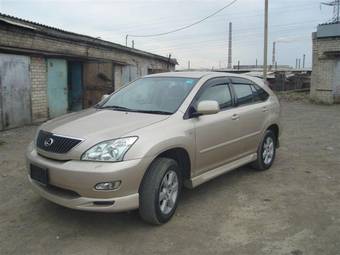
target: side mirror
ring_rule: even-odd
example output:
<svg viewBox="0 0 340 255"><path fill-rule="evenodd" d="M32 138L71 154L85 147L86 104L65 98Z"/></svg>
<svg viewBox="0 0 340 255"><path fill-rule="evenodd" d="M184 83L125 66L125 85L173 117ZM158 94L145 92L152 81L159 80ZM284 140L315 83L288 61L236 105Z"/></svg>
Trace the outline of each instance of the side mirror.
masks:
<svg viewBox="0 0 340 255"><path fill-rule="evenodd" d="M205 100L207 101L202 101L198 103L196 112L200 115L210 115L218 113L220 110L220 109L219 105L217 101L211 101Z"/></svg>
<svg viewBox="0 0 340 255"><path fill-rule="evenodd" d="M109 97L109 95L108 94L104 94L101 99L101 101L102 101Z"/></svg>

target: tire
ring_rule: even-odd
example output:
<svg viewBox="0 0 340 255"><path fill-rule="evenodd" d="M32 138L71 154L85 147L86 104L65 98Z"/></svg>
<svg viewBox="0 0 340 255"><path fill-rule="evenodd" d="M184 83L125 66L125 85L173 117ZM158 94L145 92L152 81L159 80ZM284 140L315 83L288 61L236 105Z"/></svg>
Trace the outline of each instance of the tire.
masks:
<svg viewBox="0 0 340 255"><path fill-rule="evenodd" d="M143 179L139 192L139 212L142 219L150 224L159 225L165 223L171 219L176 210L182 186L182 177L177 163L175 160L168 158L157 158L150 166ZM177 194L175 183L177 179ZM173 182L171 182L171 178L173 178ZM172 185L169 185L170 181Z"/></svg>
<svg viewBox="0 0 340 255"><path fill-rule="evenodd" d="M272 165L275 159L276 154L277 138L275 134L272 130L267 130L265 133L263 140L262 140L257 152L257 160L252 163L252 167L256 169L257 170L261 171L269 169Z"/></svg>

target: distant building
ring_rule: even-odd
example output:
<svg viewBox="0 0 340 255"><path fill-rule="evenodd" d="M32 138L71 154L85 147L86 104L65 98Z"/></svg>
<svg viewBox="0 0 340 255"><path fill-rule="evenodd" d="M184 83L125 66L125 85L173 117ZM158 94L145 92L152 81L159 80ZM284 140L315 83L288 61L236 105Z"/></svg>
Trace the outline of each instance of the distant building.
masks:
<svg viewBox="0 0 340 255"><path fill-rule="evenodd" d="M263 65L234 65L233 68L235 70L250 70L259 69L263 69ZM269 70L284 69L288 70L293 69L288 65L272 65L268 66L268 68Z"/></svg>
<svg viewBox="0 0 340 255"><path fill-rule="evenodd" d="M334 23L322 24L317 27L317 32L313 33L313 66L310 97L315 101L329 104L340 103L340 25L339 21Z"/></svg>
<svg viewBox="0 0 340 255"><path fill-rule="evenodd" d="M0 130L19 126L33 122L55 117L71 111L76 111L93 105L98 102L103 94L110 93L124 84L138 77L152 73L171 71L175 71L176 60L106 41L92 37L65 31L55 28L6 15L0 13Z"/></svg>

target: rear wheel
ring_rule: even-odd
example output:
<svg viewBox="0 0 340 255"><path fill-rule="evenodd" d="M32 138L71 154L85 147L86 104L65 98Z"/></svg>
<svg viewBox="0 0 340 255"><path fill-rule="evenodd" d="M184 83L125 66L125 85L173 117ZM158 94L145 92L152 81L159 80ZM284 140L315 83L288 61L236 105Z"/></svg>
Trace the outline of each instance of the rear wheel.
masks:
<svg viewBox="0 0 340 255"><path fill-rule="evenodd" d="M257 154L257 160L252 164L255 169L260 170L266 170L270 168L273 163L275 159L276 151L276 143L277 139L274 132L271 130L267 130L264 136L264 138L258 149Z"/></svg>
<svg viewBox="0 0 340 255"><path fill-rule="evenodd" d="M139 209L141 218L145 221L152 224L161 224L167 222L173 215L177 207L179 195L180 195L182 184L182 179L177 162L175 160L168 158L157 158L151 165L145 175L142 182L139 194L140 195L139 202L140 202Z"/></svg>

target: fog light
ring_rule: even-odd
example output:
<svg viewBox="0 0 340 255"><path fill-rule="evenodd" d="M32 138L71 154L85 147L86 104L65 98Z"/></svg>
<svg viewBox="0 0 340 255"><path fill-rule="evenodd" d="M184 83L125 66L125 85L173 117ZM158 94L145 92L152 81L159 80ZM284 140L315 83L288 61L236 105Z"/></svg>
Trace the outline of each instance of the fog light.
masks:
<svg viewBox="0 0 340 255"><path fill-rule="evenodd" d="M121 184L121 181L115 181L111 182L104 182L98 183L95 185L95 189L98 190L115 190L119 188Z"/></svg>

